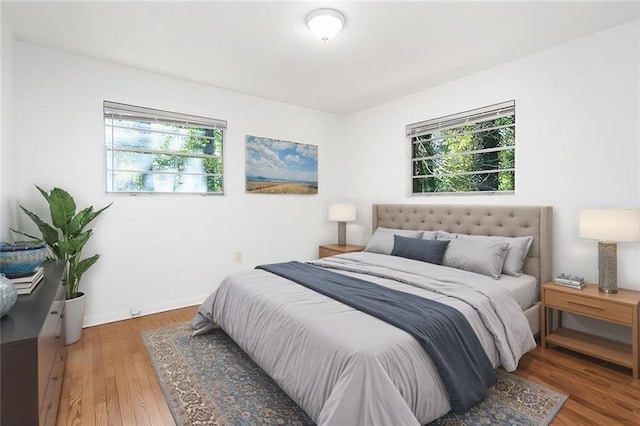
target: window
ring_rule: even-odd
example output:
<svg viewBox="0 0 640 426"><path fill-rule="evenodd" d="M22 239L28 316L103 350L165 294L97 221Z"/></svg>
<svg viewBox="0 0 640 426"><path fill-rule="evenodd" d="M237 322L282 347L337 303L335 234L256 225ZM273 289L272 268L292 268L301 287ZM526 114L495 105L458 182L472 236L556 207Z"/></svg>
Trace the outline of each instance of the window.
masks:
<svg viewBox="0 0 640 426"><path fill-rule="evenodd" d="M512 193L515 189L515 101L511 101L409 125L405 128L411 144L411 166L412 194L463 193Z"/></svg>
<svg viewBox="0 0 640 426"><path fill-rule="evenodd" d="M226 121L157 110L105 101L104 108L107 192L144 193L188 193L223 194L223 145Z"/></svg>

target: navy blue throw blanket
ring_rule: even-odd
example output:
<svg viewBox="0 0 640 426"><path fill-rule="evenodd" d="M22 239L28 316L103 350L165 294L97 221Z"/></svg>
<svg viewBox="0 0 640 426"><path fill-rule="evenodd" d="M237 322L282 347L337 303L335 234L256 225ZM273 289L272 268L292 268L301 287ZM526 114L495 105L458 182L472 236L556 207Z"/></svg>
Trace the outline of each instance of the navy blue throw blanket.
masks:
<svg viewBox="0 0 640 426"><path fill-rule="evenodd" d="M487 388L496 383L496 374L477 337L465 317L457 310L444 304L407 293L391 289L360 279L299 262L289 262L255 267L281 276L382 320L407 332L419 341L434 362L447 391L453 413L463 414L473 406L485 399Z"/></svg>

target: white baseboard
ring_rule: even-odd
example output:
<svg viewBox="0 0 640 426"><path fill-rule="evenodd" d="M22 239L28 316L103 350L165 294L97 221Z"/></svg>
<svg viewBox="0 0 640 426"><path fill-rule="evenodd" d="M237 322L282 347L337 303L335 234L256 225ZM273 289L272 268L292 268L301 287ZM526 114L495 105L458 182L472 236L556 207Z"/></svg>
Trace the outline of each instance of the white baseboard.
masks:
<svg viewBox="0 0 640 426"><path fill-rule="evenodd" d="M144 306L140 306L142 311L141 314L136 316L137 317L158 313L180 308L202 304L201 303L209 296L207 295L184 299L174 300L170 302ZM106 314L94 316L85 316L83 324L83 328L109 323L133 318L130 311L126 310L127 311L118 311Z"/></svg>

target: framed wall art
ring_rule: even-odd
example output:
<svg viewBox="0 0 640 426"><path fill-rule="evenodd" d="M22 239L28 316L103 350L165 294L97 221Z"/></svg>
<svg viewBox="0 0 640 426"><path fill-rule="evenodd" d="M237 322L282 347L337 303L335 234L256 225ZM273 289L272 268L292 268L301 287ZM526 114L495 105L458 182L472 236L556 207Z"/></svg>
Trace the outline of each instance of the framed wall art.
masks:
<svg viewBox="0 0 640 426"><path fill-rule="evenodd" d="M318 194L318 147L319 146L246 135L246 192L251 193L276 194Z"/></svg>

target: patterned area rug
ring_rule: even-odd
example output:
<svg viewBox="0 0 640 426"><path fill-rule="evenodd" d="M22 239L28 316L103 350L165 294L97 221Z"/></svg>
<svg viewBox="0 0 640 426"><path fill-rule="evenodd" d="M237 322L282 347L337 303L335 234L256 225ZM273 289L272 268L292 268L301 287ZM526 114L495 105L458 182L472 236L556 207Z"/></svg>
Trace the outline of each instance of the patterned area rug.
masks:
<svg viewBox="0 0 640 426"><path fill-rule="evenodd" d="M313 421L218 327L210 333L192 338L190 324L180 324L143 333L142 337L169 406L178 425L314 425ZM463 416L457 416L450 413L430 424L433 425L548 425L566 401L566 396L499 369L497 384L490 388L487 399Z"/></svg>

